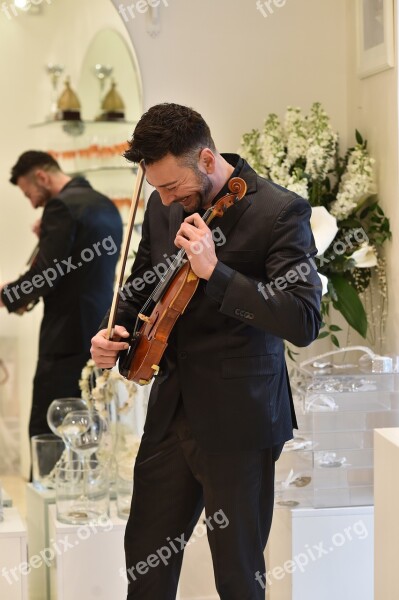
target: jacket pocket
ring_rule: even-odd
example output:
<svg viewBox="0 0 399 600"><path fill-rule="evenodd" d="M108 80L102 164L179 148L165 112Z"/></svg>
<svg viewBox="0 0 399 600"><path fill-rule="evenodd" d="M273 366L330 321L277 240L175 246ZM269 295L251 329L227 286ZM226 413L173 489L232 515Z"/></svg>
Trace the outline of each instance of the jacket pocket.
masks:
<svg viewBox="0 0 399 600"><path fill-rule="evenodd" d="M269 355L253 356L246 356L234 357L222 359L221 363L222 377L227 378L252 377L268 375L275 375L278 371L278 366L277 355L273 354L267 354Z"/></svg>

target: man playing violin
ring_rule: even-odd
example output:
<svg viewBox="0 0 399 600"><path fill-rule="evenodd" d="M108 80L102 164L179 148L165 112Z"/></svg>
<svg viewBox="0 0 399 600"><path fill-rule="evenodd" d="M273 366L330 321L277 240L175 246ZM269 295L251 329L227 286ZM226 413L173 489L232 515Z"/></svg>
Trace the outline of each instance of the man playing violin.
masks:
<svg viewBox="0 0 399 600"><path fill-rule="evenodd" d="M143 161L148 183L155 188L148 202L143 225L142 239L117 312L114 340L108 340L105 327L92 339L92 356L99 367L110 368L116 364L119 352L126 349L138 314L159 280L145 275L184 247L194 273L200 278L197 290L172 331L151 390L143 437L135 465L133 499L125 537L129 600L170 600L175 598L185 546L204 508L217 590L222 600L257 600L265 597L264 585L259 583L259 574L265 573L264 550L271 526L274 498L274 465L285 441L291 439L296 422L284 356L284 339L298 346L307 346L317 337L320 324L321 285L313 258L317 252L309 224L311 211L309 202L257 175L247 162L237 155L218 153L204 118L192 109L174 104L162 104L152 107L138 122L125 157L135 163ZM205 211L228 193L228 182L234 176L246 181L247 194L207 227L202 218ZM216 246L211 232L217 227L226 242Z"/></svg>
<svg viewBox="0 0 399 600"><path fill-rule="evenodd" d="M10 313L22 313L43 298L44 312L40 330L39 355L34 379L32 404L29 428L29 436L50 432L45 415L50 404L56 398L80 396L79 383L80 373L90 356L90 341L111 298L115 269L122 237L122 222L119 212L111 200L93 189L88 181L82 177L72 178L61 170L57 161L47 152L30 150L22 154L12 169L10 182L18 187L29 200L34 209L44 208L40 224L35 223L35 230L39 237L38 249L34 259L25 273L14 281L0 287L0 306L5 306Z"/></svg>

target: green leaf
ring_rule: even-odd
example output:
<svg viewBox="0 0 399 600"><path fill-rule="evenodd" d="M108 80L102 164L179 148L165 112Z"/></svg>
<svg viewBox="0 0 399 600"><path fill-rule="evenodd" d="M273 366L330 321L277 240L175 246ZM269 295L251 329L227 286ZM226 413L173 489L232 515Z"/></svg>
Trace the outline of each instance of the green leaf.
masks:
<svg viewBox="0 0 399 600"><path fill-rule="evenodd" d="M359 131L356 128L356 140L358 144L363 145L363 139Z"/></svg>
<svg viewBox="0 0 399 600"><path fill-rule="evenodd" d="M328 331L326 331L319 333L317 340L318 339L322 339L330 335Z"/></svg>
<svg viewBox="0 0 399 600"><path fill-rule="evenodd" d="M332 334L331 335L331 339L333 343L336 347L340 347L339 341L338 340L336 336Z"/></svg>
<svg viewBox="0 0 399 600"><path fill-rule="evenodd" d="M330 274L330 283L332 284L335 295L331 294L333 304L334 308L340 312L351 327L357 331L364 339L367 334L367 317L362 303L356 291L347 281L342 275L336 274Z"/></svg>
<svg viewBox="0 0 399 600"><path fill-rule="evenodd" d="M330 331L342 331L342 328L338 327L340 326L335 325L331 325L329 328Z"/></svg>

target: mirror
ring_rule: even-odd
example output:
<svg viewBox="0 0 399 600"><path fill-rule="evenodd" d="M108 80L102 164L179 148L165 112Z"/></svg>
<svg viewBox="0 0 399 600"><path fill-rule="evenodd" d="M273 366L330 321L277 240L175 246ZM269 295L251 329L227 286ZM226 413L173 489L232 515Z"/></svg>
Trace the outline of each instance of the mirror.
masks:
<svg viewBox="0 0 399 600"><path fill-rule="evenodd" d="M140 76L137 63L131 48L119 32L108 27L96 33L89 46L83 59L80 76L77 86L78 95L84 105L82 112L82 119L93 119L100 113L100 92L102 97L110 90L111 79L116 79L117 89L125 103L125 120L130 121L137 121L142 113L142 93ZM95 73L95 65L101 65L113 68L110 76L103 79L103 88L101 92L99 80Z"/></svg>

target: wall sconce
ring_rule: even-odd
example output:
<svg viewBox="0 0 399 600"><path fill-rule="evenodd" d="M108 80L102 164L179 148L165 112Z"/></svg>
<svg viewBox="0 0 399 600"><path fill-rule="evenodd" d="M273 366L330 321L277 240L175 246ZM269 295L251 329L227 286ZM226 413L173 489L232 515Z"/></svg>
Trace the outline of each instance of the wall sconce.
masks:
<svg viewBox="0 0 399 600"><path fill-rule="evenodd" d="M152 37L156 37L159 33L161 29L160 24L160 12L159 7L148 7L151 9L147 13L147 33Z"/></svg>
<svg viewBox="0 0 399 600"><path fill-rule="evenodd" d="M27 14L36 15L42 14L43 10L41 4L32 4L31 0L14 0L8 7L8 12L10 12L17 17L22 12Z"/></svg>

